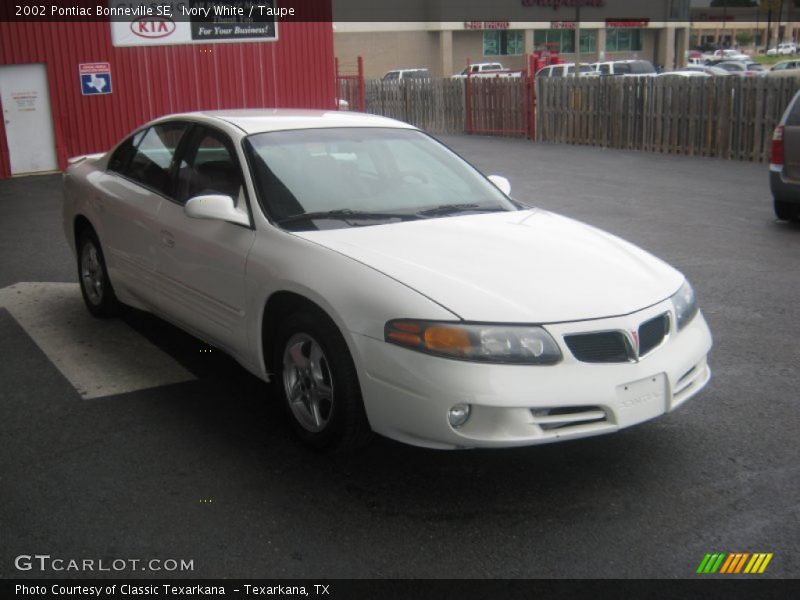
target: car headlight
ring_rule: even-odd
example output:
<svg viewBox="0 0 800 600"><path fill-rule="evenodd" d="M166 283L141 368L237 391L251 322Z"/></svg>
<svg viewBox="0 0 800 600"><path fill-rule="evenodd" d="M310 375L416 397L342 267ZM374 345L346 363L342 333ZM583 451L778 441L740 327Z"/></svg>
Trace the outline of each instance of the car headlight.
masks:
<svg viewBox="0 0 800 600"><path fill-rule="evenodd" d="M687 280L678 291L671 298L676 317L677 329L680 330L691 321L698 311L694 290Z"/></svg>
<svg viewBox="0 0 800 600"><path fill-rule="evenodd" d="M551 365L560 361L562 356L557 344L554 340L542 327L489 324L468 324L397 319L387 322L385 326L385 338L387 342L430 354L457 359L482 362L539 365Z"/></svg>

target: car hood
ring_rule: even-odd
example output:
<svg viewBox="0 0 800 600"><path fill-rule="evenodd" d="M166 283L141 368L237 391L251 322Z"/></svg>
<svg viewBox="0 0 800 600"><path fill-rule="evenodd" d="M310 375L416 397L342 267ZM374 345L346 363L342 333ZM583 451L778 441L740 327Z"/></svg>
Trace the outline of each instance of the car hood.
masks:
<svg viewBox="0 0 800 600"><path fill-rule="evenodd" d="M409 286L468 321L543 323L582 320L628 314L662 301L678 290L684 277L667 264L635 246L601 230L543 210L534 210L457 216L383 225L295 233L301 237L363 263ZM417 315L397 315L401 317L421 317Z"/></svg>

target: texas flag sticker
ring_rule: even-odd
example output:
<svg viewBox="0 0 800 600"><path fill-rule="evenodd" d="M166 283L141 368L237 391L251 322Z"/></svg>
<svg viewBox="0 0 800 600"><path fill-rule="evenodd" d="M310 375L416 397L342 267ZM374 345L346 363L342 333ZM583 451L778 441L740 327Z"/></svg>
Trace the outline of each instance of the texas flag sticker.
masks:
<svg viewBox="0 0 800 600"><path fill-rule="evenodd" d="M110 63L106 62L100 63L83 63L79 64L79 71L81 86L82 95L93 95L108 94L112 93L112 85Z"/></svg>

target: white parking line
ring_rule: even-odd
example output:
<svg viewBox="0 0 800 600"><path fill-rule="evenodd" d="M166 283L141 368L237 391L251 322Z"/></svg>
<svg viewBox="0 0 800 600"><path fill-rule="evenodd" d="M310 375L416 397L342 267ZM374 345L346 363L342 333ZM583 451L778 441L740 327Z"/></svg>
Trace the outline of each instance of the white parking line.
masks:
<svg viewBox="0 0 800 600"><path fill-rule="evenodd" d="M78 284L64 283L21 282L0 290L0 307L7 309L39 347L69 381L83 398L96 398L192 380L194 376L177 362L119 319L95 319L85 309Z"/></svg>

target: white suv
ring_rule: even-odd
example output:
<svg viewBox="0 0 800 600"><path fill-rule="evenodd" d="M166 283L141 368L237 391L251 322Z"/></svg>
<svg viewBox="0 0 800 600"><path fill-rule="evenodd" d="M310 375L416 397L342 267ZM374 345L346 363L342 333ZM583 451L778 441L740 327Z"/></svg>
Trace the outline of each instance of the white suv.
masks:
<svg viewBox="0 0 800 600"><path fill-rule="evenodd" d="M775 48L771 48L765 53L770 56L781 55L793 55L797 53L797 48L796 44L792 43L781 43Z"/></svg>
<svg viewBox="0 0 800 600"><path fill-rule="evenodd" d="M411 68L407 69L397 69L389 71L383 76L383 80L393 80L416 79L431 79L431 74L427 68Z"/></svg>
<svg viewBox="0 0 800 600"><path fill-rule="evenodd" d="M546 66L536 72L536 78L545 77L562 77L575 74L575 62L571 63L564 63ZM594 73L593 67L587 63L582 63L580 66L580 75L583 76Z"/></svg>
<svg viewBox="0 0 800 600"><path fill-rule="evenodd" d="M598 62L591 65L594 71L601 75L632 75L639 76L656 74L656 70L652 63L644 60L619 60L615 61Z"/></svg>

